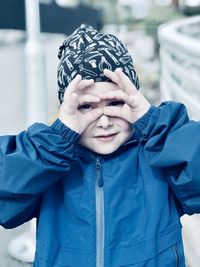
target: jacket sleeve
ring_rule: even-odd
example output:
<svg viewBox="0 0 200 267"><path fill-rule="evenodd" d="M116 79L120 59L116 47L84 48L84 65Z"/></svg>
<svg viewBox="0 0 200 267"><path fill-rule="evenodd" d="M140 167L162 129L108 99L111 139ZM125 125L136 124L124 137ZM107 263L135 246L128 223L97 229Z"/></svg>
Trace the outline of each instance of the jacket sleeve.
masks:
<svg viewBox="0 0 200 267"><path fill-rule="evenodd" d="M58 120L51 126L47 126L43 124L35 124L25 131L16 136L4 136L0 137L0 224L6 228L12 228L36 216L39 203L40 195L49 187L60 179L65 176L75 158L74 151L74 145L80 136L64 125Z"/></svg>
<svg viewBox="0 0 200 267"><path fill-rule="evenodd" d="M157 108L151 108L151 111L138 121L135 126L141 133L141 143L143 143L143 147L146 158L151 166L162 169L168 180L170 185L179 201L182 207L183 213L191 214L200 213L200 123L188 120L188 116L185 105L173 102L166 102Z"/></svg>

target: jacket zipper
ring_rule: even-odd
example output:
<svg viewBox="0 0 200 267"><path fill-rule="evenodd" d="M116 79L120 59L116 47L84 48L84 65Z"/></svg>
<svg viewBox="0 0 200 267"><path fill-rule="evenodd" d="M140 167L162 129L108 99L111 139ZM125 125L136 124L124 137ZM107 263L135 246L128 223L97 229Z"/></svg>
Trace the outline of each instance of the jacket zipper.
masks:
<svg viewBox="0 0 200 267"><path fill-rule="evenodd" d="M176 244L174 247L174 250L176 258L177 267L181 266L180 265L180 261L179 252Z"/></svg>
<svg viewBox="0 0 200 267"><path fill-rule="evenodd" d="M103 182L102 169L102 165L99 159L99 157L97 157L96 160L96 180L95 184L96 198L96 267L103 267L104 265L104 236L105 232L104 225L104 201Z"/></svg>

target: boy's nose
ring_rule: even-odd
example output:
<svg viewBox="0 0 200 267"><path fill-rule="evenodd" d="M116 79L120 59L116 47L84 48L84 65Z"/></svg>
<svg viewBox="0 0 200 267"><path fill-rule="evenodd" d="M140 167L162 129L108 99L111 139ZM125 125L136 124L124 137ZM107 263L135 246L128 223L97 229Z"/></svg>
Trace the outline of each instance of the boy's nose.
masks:
<svg viewBox="0 0 200 267"><path fill-rule="evenodd" d="M112 124L112 120L109 116L103 115L97 120L96 126L99 127L101 127L105 129L112 125L113 123Z"/></svg>

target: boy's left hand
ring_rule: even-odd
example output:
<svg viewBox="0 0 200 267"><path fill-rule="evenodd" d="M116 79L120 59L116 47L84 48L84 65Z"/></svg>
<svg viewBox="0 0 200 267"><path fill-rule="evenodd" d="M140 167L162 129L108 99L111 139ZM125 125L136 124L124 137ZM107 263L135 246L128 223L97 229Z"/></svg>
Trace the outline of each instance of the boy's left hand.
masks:
<svg viewBox="0 0 200 267"><path fill-rule="evenodd" d="M101 96L101 99L114 99L121 100L125 103L124 104L119 106L108 106L104 107L104 114L108 116L117 117L119 117L131 123L135 122L140 118L149 110L150 106L150 104L143 95L139 92L131 81L126 74L123 73L121 69L116 69L114 72L107 69L104 70L104 75L113 81L119 88L119 90L109 92L106 94Z"/></svg>

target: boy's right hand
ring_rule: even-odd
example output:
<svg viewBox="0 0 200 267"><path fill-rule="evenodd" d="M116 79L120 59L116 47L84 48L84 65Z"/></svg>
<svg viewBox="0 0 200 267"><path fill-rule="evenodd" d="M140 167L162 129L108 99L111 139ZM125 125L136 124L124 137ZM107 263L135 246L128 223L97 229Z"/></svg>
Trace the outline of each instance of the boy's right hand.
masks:
<svg viewBox="0 0 200 267"><path fill-rule="evenodd" d="M93 109L86 114L82 114L77 107L85 102L100 102L101 100L100 98L94 95L82 94L80 94L81 90L82 90L87 87L92 85L95 81L91 79L89 80L82 80L82 77L78 74L71 82L68 86L65 91L63 103L61 105L59 113L59 118L61 122L74 131L80 134L87 128L89 124L90 124L97 119L103 114L103 109L99 108Z"/></svg>

